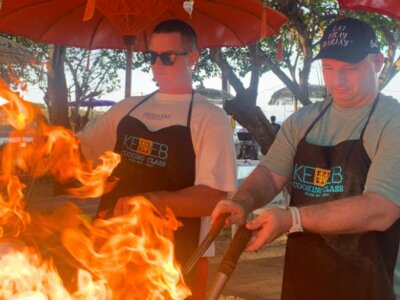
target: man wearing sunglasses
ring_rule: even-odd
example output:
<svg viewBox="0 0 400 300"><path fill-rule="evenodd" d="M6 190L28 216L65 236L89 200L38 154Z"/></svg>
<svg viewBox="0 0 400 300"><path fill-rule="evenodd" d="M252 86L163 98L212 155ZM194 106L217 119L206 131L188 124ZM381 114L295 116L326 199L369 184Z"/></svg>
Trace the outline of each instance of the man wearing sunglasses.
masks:
<svg viewBox="0 0 400 300"><path fill-rule="evenodd" d="M106 150L112 150L121 155L121 162L112 174L120 179L113 191L102 197L97 216L104 218L124 214L130 211L129 196L144 195L162 212L167 207L171 208L183 225L175 234L176 257L183 266L198 246L201 240L209 230L209 216L216 203L236 188L236 172L232 132L226 113L192 90L192 70L199 56L196 34L188 24L177 20L168 20L157 25L150 40L148 55L154 77L158 84L159 90L145 97L130 97L116 104L95 123L80 133L83 154L88 158L95 159ZM201 259L199 263L201 267L195 269L192 280L188 280L193 293L192 299L204 299L205 290L207 283L207 259ZM214 249L209 249L205 255L211 256Z"/></svg>

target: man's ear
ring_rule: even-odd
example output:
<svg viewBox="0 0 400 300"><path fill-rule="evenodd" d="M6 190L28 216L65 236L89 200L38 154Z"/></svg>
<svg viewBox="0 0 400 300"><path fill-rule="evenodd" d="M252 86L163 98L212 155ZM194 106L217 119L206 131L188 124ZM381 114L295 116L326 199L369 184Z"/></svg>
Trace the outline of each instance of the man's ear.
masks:
<svg viewBox="0 0 400 300"><path fill-rule="evenodd" d="M375 68L376 72L379 73L384 63L384 55L381 53L377 54L376 54L374 58Z"/></svg>
<svg viewBox="0 0 400 300"><path fill-rule="evenodd" d="M198 50L192 50L189 57L190 57L190 61L192 66L196 64L198 60L200 55Z"/></svg>

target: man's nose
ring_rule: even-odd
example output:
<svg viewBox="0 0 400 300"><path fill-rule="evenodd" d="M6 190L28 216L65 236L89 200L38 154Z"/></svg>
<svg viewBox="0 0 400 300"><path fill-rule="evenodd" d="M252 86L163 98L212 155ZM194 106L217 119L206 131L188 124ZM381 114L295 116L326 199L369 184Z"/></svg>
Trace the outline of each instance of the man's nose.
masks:
<svg viewBox="0 0 400 300"><path fill-rule="evenodd" d="M156 67L164 66L163 62L162 61L160 56L157 56L155 61L154 65L158 66Z"/></svg>
<svg viewBox="0 0 400 300"><path fill-rule="evenodd" d="M334 80L334 84L337 85L342 85L346 83L347 79L346 72L345 70L340 70L340 69L335 72Z"/></svg>

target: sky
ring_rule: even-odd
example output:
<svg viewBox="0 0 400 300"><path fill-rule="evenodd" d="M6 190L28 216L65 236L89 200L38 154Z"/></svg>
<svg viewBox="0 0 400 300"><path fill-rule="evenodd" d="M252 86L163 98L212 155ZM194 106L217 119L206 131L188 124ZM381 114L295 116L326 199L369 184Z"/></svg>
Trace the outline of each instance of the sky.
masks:
<svg viewBox="0 0 400 300"><path fill-rule="evenodd" d="M282 122L285 119L294 111L294 107L291 105L267 105L273 93L286 86L272 72L268 72L261 77L259 85L257 103L269 119L272 114L276 116L278 121ZM132 95L142 95L147 94L157 89L152 77L151 73L144 73L138 70L134 70L132 74ZM385 88L383 93L394 97L400 101L400 76L398 73ZM124 93L125 73L120 71L121 89L101 97L101 99L107 100L120 101L124 98ZM43 103L43 96L39 88L34 86L28 87L28 92L23 95L25 99L34 102ZM323 84L321 68L320 62L315 62L312 66L310 77L310 84ZM205 87L210 88L221 89L221 78L211 78L204 81ZM246 88L249 83L250 76L246 76L245 78L241 78ZM231 94L235 94L233 88L231 88Z"/></svg>

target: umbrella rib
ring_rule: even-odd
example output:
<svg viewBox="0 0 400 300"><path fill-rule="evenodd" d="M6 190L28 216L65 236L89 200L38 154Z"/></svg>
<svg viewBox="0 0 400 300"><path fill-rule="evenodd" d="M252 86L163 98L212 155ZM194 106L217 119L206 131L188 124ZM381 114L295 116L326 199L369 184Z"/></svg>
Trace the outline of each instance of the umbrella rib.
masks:
<svg viewBox="0 0 400 300"><path fill-rule="evenodd" d="M243 7L240 7L229 1L224 3L220 1L212 0L207 1L218 5L226 7L229 7L233 9L241 10L242 13L246 13L252 17L257 19L260 23L260 29L262 20L261 15L259 16L250 11L246 10L243 10ZM220 20L214 17L212 17L214 20L222 24L231 31L232 34L237 37L237 38L240 42L242 45L247 44L245 40L244 42L235 31L222 20ZM199 9L200 8L195 8L195 10L210 18L211 18L210 16L206 14L206 12ZM272 28L268 22L267 21L267 25L271 31L277 34L278 32Z"/></svg>
<svg viewBox="0 0 400 300"><path fill-rule="evenodd" d="M95 38L96 34L97 31L101 24L104 20L105 19L104 15L101 15L100 19L99 17L99 20L94 27L90 36L88 39L89 39L89 43L87 47L81 47L83 48L92 49L93 42ZM48 32L51 27L55 24L61 21L68 16L68 15L81 8L83 4L81 4L76 7L73 8L66 13L60 18L56 20L51 25L48 30L47 29L41 37ZM82 22L86 22L84 21L82 20Z"/></svg>
<svg viewBox="0 0 400 300"><path fill-rule="evenodd" d="M239 40L242 45L245 44L242 39L238 36L232 28L225 23L214 17L212 17L204 11L199 9L195 4L194 14L196 13L200 13L210 19L216 20L216 24L217 23L223 24L226 28L228 28L231 33ZM216 4L230 7L234 8L238 8L237 7L229 4L211 0L208 0L208 2L212 2ZM179 18L179 15L178 15L172 12L174 11L169 10L166 12L174 18ZM254 17L258 19L257 15L254 14L247 11L245 12L248 13ZM218 46L213 46L209 45L206 47L220 47ZM226 45L224 46L229 46L227 45Z"/></svg>
<svg viewBox="0 0 400 300"><path fill-rule="evenodd" d="M34 7L38 5L38 2L34 2L36 3L26 5L22 5L17 8L13 10L8 12L8 13L2 13L3 16L1 17L7 17L15 13L17 13L22 10L27 9L30 7ZM44 0L42 1L38 1L40 2L39 4L50 2L52 1L50 0Z"/></svg>
<svg viewBox="0 0 400 300"><path fill-rule="evenodd" d="M37 40L41 40L54 26L55 25L63 20L67 17L72 13L79 9L81 9L84 4L85 6L84 2L83 4L78 4L77 6L73 7L59 18L55 20L48 24L43 32L40 33ZM40 1L30 4L26 5L22 5L15 9L7 13L3 14L3 18L11 16L14 14L19 13L17 12L22 11L31 7L36 7L39 5L47 3L52 2L52 0L42 0L44 1ZM99 21L94 28L94 30L90 37L89 42L90 40L89 47L90 49L92 45L95 35L95 33L104 19L104 16L102 16ZM82 18L82 22L84 22L83 19L83 15Z"/></svg>
<svg viewBox="0 0 400 300"><path fill-rule="evenodd" d="M224 22L223 21L209 15L208 15L203 11L197 8L196 7L196 12L201 13L205 16L206 16L211 19L215 20L215 21L220 23L224 25L225 27L229 29L232 34L239 40L241 44L244 44L243 40L242 40L238 34L236 34L232 27L229 26ZM224 4L224 5L233 7L234 6ZM218 3L215 1L209 1L211 2ZM253 13L252 15L254 16Z"/></svg>
<svg viewBox="0 0 400 300"><path fill-rule="evenodd" d="M102 15L94 28L94 30L93 30L91 35L90 38L89 48L91 49L96 35L97 30L98 30L101 24L104 20L104 15Z"/></svg>
<svg viewBox="0 0 400 300"><path fill-rule="evenodd" d="M40 35L40 39L41 38L51 30L49 29L52 29L54 25L65 19L67 16L78 9L80 9L81 8L83 4L79 4L78 6L72 8L64 14L59 18L55 20L51 23L49 25L51 26L47 26L46 30ZM46 1L44 2L48 2L50 1ZM82 17L83 19L83 16Z"/></svg>

